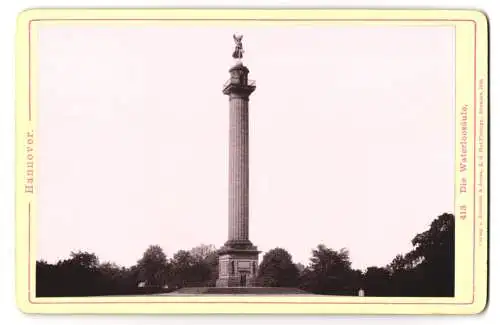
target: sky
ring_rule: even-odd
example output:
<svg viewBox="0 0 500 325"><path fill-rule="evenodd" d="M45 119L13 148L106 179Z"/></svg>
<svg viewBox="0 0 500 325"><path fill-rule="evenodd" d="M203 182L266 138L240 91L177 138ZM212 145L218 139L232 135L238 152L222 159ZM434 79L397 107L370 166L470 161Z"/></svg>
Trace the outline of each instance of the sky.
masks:
<svg viewBox="0 0 500 325"><path fill-rule="evenodd" d="M286 248L296 261L307 265L313 249L320 243L334 249L348 248L353 267L385 266L398 254L410 251L412 238L442 213L453 211L454 167L454 31L451 27L315 26L175 26L163 24L119 25L39 25L37 36L38 86L37 174L38 178L37 258L52 262L69 257L70 251L92 251L102 260L128 266L135 264L149 245L160 245L170 258L176 251L210 243L220 248L227 239L229 106L222 89L232 65L233 33L243 33L244 62L258 86L250 99L250 240L264 252L276 247Z"/></svg>

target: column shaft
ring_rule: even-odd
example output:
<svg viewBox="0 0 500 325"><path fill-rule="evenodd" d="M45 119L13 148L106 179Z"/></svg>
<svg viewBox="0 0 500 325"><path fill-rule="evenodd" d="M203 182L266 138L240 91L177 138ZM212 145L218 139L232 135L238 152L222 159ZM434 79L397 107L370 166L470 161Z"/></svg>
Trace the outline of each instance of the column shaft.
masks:
<svg viewBox="0 0 500 325"><path fill-rule="evenodd" d="M248 159L249 155L248 144L248 99L237 96L230 96L230 123L229 146L229 240L248 240L249 236L248 232L249 182L249 176Z"/></svg>

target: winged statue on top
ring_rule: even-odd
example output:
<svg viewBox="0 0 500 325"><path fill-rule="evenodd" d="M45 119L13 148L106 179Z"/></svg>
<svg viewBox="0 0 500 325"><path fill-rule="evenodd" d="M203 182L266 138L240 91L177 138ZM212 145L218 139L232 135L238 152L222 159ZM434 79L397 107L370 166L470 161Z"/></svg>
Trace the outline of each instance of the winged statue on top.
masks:
<svg viewBox="0 0 500 325"><path fill-rule="evenodd" d="M232 57L235 59L242 59L244 51L243 48L242 41L243 35L237 35L233 34L233 38L235 42L235 48L233 52Z"/></svg>

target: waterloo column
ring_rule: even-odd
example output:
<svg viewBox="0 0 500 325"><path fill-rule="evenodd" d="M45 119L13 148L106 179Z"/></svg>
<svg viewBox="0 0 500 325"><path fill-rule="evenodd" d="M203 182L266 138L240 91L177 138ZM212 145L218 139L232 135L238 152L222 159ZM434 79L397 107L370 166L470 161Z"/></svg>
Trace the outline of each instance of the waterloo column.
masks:
<svg viewBox="0 0 500 325"><path fill-rule="evenodd" d="M229 69L230 79L224 84L223 93L229 97L229 175L228 239L219 252L219 278L216 285L220 287L230 287L253 286L256 273L259 252L249 239L249 98L256 88L254 81L248 79L249 70L241 61L243 51L240 37L233 36L236 43L236 48L232 58L238 59L235 65Z"/></svg>
<svg viewBox="0 0 500 325"><path fill-rule="evenodd" d="M229 186L229 207L228 238L230 242L239 242L243 243L249 241L249 163L249 131L248 112L249 96L256 87L253 85L249 85L245 80L248 73L248 69L242 65L237 65L229 71L239 75L243 82L236 84L231 84L224 89L224 93L229 96Z"/></svg>

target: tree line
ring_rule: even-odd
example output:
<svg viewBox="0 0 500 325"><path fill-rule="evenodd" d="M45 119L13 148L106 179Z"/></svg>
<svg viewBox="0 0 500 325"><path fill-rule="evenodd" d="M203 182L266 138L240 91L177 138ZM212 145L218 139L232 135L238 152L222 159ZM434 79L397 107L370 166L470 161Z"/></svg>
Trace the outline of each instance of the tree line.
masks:
<svg viewBox="0 0 500 325"><path fill-rule="evenodd" d="M295 287L311 293L330 295L358 295L361 288L366 296L402 296L425 297L454 296L454 262L455 258L454 225L454 215L445 213L434 219L427 231L417 234L412 241L413 248L409 253L397 255L387 266L372 266L363 271L352 268L348 249L335 250L320 244L314 248L308 266L293 262L291 254L284 249L277 247L265 253L258 268L257 285L267 287ZM215 282L218 277L218 254L214 245L201 245L189 250L180 250L169 259L159 245L151 245L133 267L122 267L110 262L101 263L95 253L83 252L72 252L68 259L51 264L42 260L36 262L36 293L37 297L120 295L129 295L168 292L184 287L206 287L215 286Z"/></svg>

